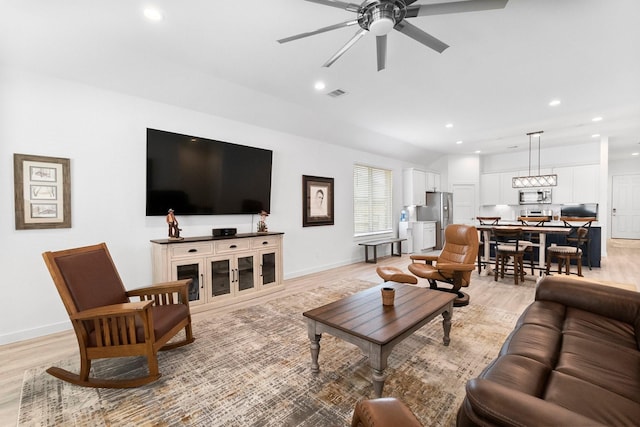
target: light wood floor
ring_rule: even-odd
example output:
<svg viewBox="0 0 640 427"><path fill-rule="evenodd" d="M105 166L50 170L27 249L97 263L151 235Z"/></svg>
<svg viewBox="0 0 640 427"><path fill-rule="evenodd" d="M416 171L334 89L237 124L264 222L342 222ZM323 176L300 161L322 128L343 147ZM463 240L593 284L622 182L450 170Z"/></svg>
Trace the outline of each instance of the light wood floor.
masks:
<svg viewBox="0 0 640 427"><path fill-rule="evenodd" d="M0 360L2 364L0 371L0 425L16 425L23 375L26 370L40 366L46 366L60 360L75 357L77 353L77 344L72 330L16 343L0 346ZM640 241L623 241L608 242L608 257L603 258L601 268L583 268L584 277L600 281L624 283L636 286L636 290L640 290L640 283L637 279L640 275ZM242 304L242 306L261 303L270 298L275 298L339 279L349 278L377 282L381 281L375 272L375 265L362 262L285 281L285 291L272 296ZM474 286L473 277L471 286L465 290L470 294L472 303L494 306L510 311L519 312L532 301L510 297L509 293L501 292L499 286L513 285L512 279L505 279L492 290L487 286ZM378 265L394 265L406 271L406 267L410 262L408 254L401 257L386 257L378 260ZM207 312L193 314L194 321L201 317L206 316ZM222 309L228 312L241 306ZM477 279L485 284L492 281ZM532 281L525 286L534 286ZM477 270L473 275L477 277Z"/></svg>

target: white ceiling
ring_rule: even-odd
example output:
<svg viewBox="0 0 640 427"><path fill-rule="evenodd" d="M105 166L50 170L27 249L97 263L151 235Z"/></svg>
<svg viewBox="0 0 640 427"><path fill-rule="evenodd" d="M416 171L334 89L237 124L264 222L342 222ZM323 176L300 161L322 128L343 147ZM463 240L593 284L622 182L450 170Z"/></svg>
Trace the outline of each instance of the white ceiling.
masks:
<svg viewBox="0 0 640 427"><path fill-rule="evenodd" d="M369 33L330 68L320 66L357 32L353 26L283 44L275 40L355 18L353 12L301 0L186 0L106 0L0 0L0 62L131 94L313 138L422 162L421 156L448 153L489 153L528 149L527 132L543 130L542 146L590 143L594 133L609 137L612 158L626 158L640 147L640 0L510 0L505 9L459 14L412 18L410 22L450 45L441 55L396 31L389 34L386 69L377 73L375 38ZM151 5L161 10L165 18L159 23L145 20L142 10ZM325 95L337 88L348 93L336 99ZM328 84L322 93L312 87L319 78ZM560 98L560 106L550 107L548 102ZM416 4L439 3L433 0L418 0ZM596 115L604 119L598 123L591 122Z"/></svg>

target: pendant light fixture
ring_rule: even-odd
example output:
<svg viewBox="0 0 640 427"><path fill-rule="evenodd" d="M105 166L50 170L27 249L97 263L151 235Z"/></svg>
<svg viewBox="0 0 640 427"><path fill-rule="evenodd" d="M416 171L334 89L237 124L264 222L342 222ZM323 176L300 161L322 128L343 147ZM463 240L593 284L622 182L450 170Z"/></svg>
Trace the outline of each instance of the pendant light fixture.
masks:
<svg viewBox="0 0 640 427"><path fill-rule="evenodd" d="M553 174L541 175L540 170L540 143L542 131L532 132L526 134L529 136L529 176L512 177L512 188L522 188L545 187L557 186L557 174ZM538 137L538 175L531 175L531 143L534 136Z"/></svg>

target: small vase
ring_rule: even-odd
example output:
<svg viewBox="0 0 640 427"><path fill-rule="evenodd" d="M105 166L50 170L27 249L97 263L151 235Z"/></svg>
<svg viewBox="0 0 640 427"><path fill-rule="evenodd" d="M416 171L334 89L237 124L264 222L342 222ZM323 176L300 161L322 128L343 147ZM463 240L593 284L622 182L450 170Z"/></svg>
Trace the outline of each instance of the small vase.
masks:
<svg viewBox="0 0 640 427"><path fill-rule="evenodd" d="M381 289L382 298L382 302L384 306L394 306L395 289L387 287L385 287Z"/></svg>

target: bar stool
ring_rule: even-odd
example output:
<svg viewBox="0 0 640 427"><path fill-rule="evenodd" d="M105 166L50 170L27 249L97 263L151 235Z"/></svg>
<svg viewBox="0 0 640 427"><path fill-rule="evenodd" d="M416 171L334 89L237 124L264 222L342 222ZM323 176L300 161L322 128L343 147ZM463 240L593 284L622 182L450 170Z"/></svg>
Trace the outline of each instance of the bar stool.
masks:
<svg viewBox="0 0 640 427"><path fill-rule="evenodd" d="M588 229L584 227L581 227L577 229L575 241L573 246L551 246L547 248L546 274L549 274L552 258L556 258L558 265L558 274L561 274L563 263L565 266L565 274L570 275L570 266L571 260L576 260L578 276L582 277L582 257L583 251L581 247L586 240Z"/></svg>
<svg viewBox="0 0 640 427"><path fill-rule="evenodd" d="M519 216L518 221L524 226L544 227L545 223L550 221L552 219L548 216ZM526 234L528 235L528 239L534 247L540 247L540 237L539 233L530 232Z"/></svg>
<svg viewBox="0 0 640 427"><path fill-rule="evenodd" d="M523 233L521 228L515 228L505 229L493 228L492 233L494 240L496 259L495 264L494 281L498 281L498 273L503 279L509 258L513 258L514 282L517 286L519 278L524 283L524 255L528 253L529 255L532 276L534 273L532 243L523 239Z"/></svg>
<svg viewBox="0 0 640 427"><path fill-rule="evenodd" d="M479 232L479 245L477 259L478 274L481 274L482 264L483 264L482 259L482 255L484 251L484 247L485 243L484 240L483 233ZM479 216L475 218L479 221L479 225L497 225L501 219L501 217L481 217ZM488 259L485 263L489 263Z"/></svg>
<svg viewBox="0 0 640 427"><path fill-rule="evenodd" d="M559 219L563 221L565 226L573 228L567 236L566 240L568 244L574 244L577 239L576 231L577 233L577 228L571 225L569 222L584 222L581 226L587 229L587 235L583 244L581 248L583 252L583 256L586 257L588 267L592 271L591 258L590 256L591 252L590 247L591 239L589 231L592 223L598 219L595 217L566 217L566 216Z"/></svg>

